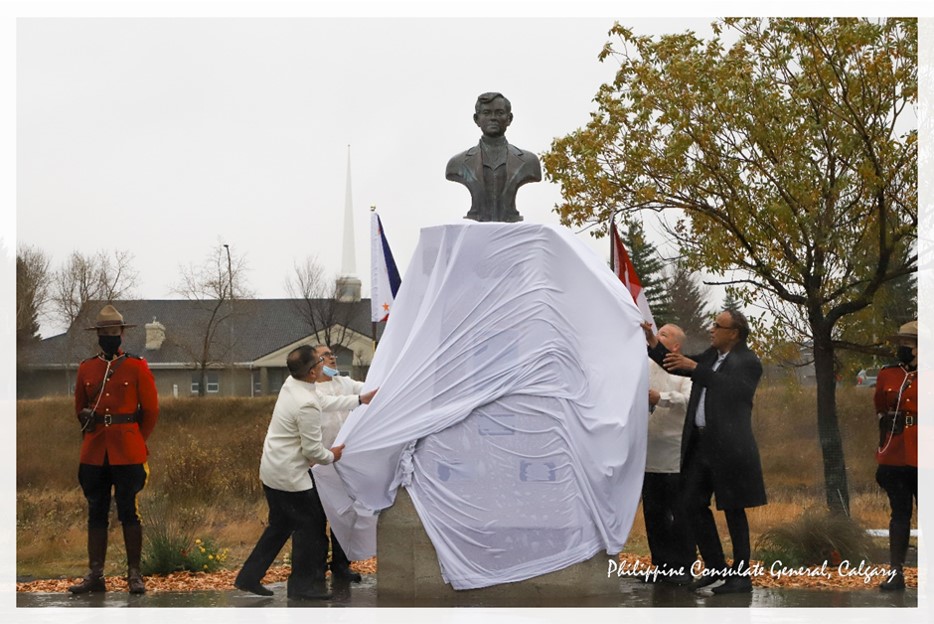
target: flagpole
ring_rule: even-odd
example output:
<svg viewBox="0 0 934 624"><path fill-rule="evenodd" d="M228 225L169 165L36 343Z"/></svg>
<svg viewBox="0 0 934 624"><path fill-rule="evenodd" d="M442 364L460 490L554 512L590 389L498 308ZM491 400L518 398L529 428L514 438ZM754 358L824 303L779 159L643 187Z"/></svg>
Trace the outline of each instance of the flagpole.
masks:
<svg viewBox="0 0 934 624"><path fill-rule="evenodd" d="M615 253L615 246L614 239L611 231L610 233L609 228L615 228L615 218L620 210L618 209L611 214L609 225L608 232L607 232L611 247L610 260L610 267L612 271L617 272L617 267L614 261Z"/></svg>
<svg viewBox="0 0 934 624"><path fill-rule="evenodd" d="M378 345L377 334L377 321L371 321L372 329L372 333L373 347L375 351ZM371 213L375 213L377 208L375 204L370 206ZM373 284L371 284L371 300L372 302L373 290Z"/></svg>

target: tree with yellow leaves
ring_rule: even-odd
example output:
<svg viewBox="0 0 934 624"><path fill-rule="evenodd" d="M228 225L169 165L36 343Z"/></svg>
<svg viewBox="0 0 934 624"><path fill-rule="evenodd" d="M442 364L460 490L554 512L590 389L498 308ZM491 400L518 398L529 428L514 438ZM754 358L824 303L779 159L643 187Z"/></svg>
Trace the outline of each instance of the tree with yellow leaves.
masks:
<svg viewBox="0 0 934 624"><path fill-rule="evenodd" d="M563 201L556 208L565 224L607 223L614 210L672 212L668 234L679 243L688 262L719 275L736 288L745 302L760 305L774 322L767 339L806 340L812 347L817 384L818 422L828 507L848 512L849 498L835 398L835 349L848 346L840 341L840 321L869 307L886 284L917 270L917 123L913 113L917 98L917 23L915 19L731 18L713 23L714 36L705 41L690 32L653 38L638 35L616 23L599 58L620 63L614 82L602 85L595 98L597 108L587 126L555 140L542 160L549 178L561 184Z"/></svg>

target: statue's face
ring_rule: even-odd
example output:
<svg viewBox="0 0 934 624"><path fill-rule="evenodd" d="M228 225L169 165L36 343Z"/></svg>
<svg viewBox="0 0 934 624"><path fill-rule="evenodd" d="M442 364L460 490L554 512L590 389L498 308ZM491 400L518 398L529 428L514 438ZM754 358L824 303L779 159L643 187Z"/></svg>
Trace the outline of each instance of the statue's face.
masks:
<svg viewBox="0 0 934 624"><path fill-rule="evenodd" d="M503 136L513 117L512 113L506 110L505 100L502 98L496 98L488 103L482 103L479 112L474 114L474 120L485 136L496 137Z"/></svg>

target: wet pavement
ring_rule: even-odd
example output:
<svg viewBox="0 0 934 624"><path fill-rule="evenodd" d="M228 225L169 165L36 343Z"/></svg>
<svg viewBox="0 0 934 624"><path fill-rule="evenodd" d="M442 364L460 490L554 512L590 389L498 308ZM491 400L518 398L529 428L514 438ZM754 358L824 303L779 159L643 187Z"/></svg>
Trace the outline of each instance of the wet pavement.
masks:
<svg viewBox="0 0 934 624"><path fill-rule="evenodd" d="M154 592L139 596L118 592L73 596L67 593L17 593L16 606L21 608L36 607L143 607L147 608L168 607L250 608L261 607L334 608L357 607L640 607L740 607L744 608L813 607L918 607L918 589L909 589L903 592L882 592L877 589L837 591L802 589L775 589L755 588L751 594L703 595L689 592L685 589L665 584L646 584L631 578L620 579L618 593L593 597L570 597L538 598L534 602L485 599L471 591L459 593L455 598L442 601L428 597L412 603L377 597L376 576L364 576L363 583L332 588L334 598L327 601L300 601L287 599L285 582L267 585L276 593L271 597L262 597L238 591Z"/></svg>

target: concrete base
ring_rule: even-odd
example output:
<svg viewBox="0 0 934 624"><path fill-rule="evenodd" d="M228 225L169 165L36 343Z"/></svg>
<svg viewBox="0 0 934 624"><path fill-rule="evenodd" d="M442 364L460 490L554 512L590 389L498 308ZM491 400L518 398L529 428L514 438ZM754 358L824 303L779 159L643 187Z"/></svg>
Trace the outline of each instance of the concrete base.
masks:
<svg viewBox="0 0 934 624"><path fill-rule="evenodd" d="M615 577L607 579L608 556L601 552L589 560L560 570L523 581L478 589L457 591L443 581L436 552L405 489L399 488L394 506L380 512L377 535L378 555L377 590L381 604L388 600L424 605L438 605L449 604L494 605L506 600L512 605L538 606L547 603L563 603L584 597L619 593L619 584Z"/></svg>

